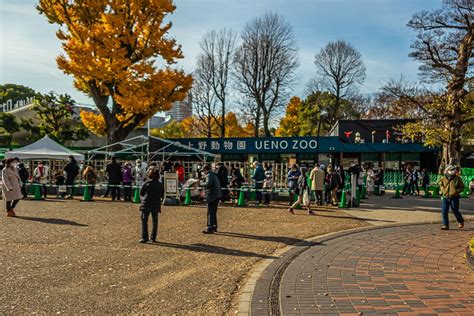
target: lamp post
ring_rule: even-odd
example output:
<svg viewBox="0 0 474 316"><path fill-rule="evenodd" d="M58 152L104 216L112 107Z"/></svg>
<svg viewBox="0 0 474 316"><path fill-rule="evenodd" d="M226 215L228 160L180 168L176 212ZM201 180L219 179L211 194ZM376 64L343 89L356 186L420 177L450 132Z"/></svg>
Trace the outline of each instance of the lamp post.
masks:
<svg viewBox="0 0 474 316"><path fill-rule="evenodd" d="M327 111L323 110L320 111L318 127L317 138L316 159L316 163L319 164L319 157L320 139L320 133L322 118L327 115Z"/></svg>

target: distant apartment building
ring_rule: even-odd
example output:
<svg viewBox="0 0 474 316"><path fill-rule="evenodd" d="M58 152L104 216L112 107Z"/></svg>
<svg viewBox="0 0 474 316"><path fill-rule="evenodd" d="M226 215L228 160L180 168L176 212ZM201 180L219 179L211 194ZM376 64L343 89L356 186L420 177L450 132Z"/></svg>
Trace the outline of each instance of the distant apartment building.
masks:
<svg viewBox="0 0 474 316"><path fill-rule="evenodd" d="M183 121L184 119L189 117L192 116L192 96L189 92L185 99L182 100L174 103L172 109L166 112L165 112L167 116L170 116L172 120L179 122Z"/></svg>

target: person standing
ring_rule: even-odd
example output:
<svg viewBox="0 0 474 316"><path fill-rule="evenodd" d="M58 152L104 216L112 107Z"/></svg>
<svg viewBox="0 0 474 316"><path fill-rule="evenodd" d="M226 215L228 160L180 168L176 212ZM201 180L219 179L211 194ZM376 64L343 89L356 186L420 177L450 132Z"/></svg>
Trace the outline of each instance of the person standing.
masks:
<svg viewBox="0 0 474 316"><path fill-rule="evenodd" d="M229 198L229 191L228 186L229 188L228 170L225 166L224 163L219 163L217 166L217 178L218 178L221 185L222 197L222 202L227 201Z"/></svg>
<svg viewBox="0 0 474 316"><path fill-rule="evenodd" d="M245 181L240 171L237 167L233 167L231 170L231 181L230 185L232 197L235 200L237 200L239 196L242 185Z"/></svg>
<svg viewBox="0 0 474 316"><path fill-rule="evenodd" d="M272 166L267 163L264 164L264 169L265 179L263 185L263 189L265 190L264 195L264 204L267 208L269 206L271 199L271 195L273 191L274 183L274 178L273 173Z"/></svg>
<svg viewBox="0 0 474 316"><path fill-rule="evenodd" d="M26 199L28 196L28 194L26 186L27 183L29 178L29 173L27 169L25 167L23 163L20 163L19 162L17 171L21 181L21 192L23 196L23 199Z"/></svg>
<svg viewBox="0 0 474 316"><path fill-rule="evenodd" d="M132 201L132 184L134 180L132 173L132 167L130 162L126 162L122 170L122 181L124 188L124 201Z"/></svg>
<svg viewBox="0 0 474 316"><path fill-rule="evenodd" d="M140 190L140 195L142 199L140 207L141 215L141 228L142 237L139 242L141 243L145 243L149 241L156 242L158 231L158 216L161 211L161 206L164 195L164 190L163 185L160 181L160 169L157 167L149 167L147 174L149 180L144 183ZM148 234L148 219L151 213L152 220L152 230L150 238Z"/></svg>
<svg viewBox="0 0 474 316"><path fill-rule="evenodd" d="M208 234L212 234L216 232L218 228L217 217L218 204L222 196L221 186L217 177L215 173L211 171L211 167L209 165L205 165L202 171L205 182L204 187L206 190L206 197L208 206L207 219L207 228L202 233Z"/></svg>
<svg viewBox="0 0 474 316"><path fill-rule="evenodd" d="M330 196L329 200L332 205L333 206L337 206L338 202L337 193L342 184L342 181L339 173L333 170L333 168L330 164L327 169L327 174L326 181Z"/></svg>
<svg viewBox="0 0 474 316"><path fill-rule="evenodd" d="M47 197L48 192L47 187L49 176L49 167L47 166L45 161L41 161L34 170L33 172L33 176L34 182L35 182L41 185L42 189L42 194L45 200Z"/></svg>
<svg viewBox="0 0 474 316"><path fill-rule="evenodd" d="M112 157L112 161L106 167L106 172L108 176L108 184L110 188L112 199L112 201L119 200L120 200L120 190L119 185L121 184L122 178L122 174L120 165L117 162L115 157Z"/></svg>
<svg viewBox="0 0 474 316"><path fill-rule="evenodd" d="M133 175L134 173L135 184L140 188L141 188L146 180L147 176L147 167L145 163L144 163L139 159L137 159L135 163L137 163L135 165Z"/></svg>
<svg viewBox="0 0 474 316"><path fill-rule="evenodd" d="M320 165L316 164L310 174L311 184L311 188L315 195L316 199L316 204L319 205L323 205L323 193L324 187L325 175L324 171L320 169Z"/></svg>
<svg viewBox="0 0 474 316"><path fill-rule="evenodd" d="M69 157L69 162L66 166L64 170L66 174L66 179L65 183L67 187L67 191L66 196L67 199L72 199L74 195L74 185L75 179L79 174L79 167L75 159L72 155L70 156Z"/></svg>
<svg viewBox="0 0 474 316"><path fill-rule="evenodd" d="M411 165L407 165L404 174L404 186L403 188L402 195L406 195L411 194L412 175Z"/></svg>
<svg viewBox="0 0 474 316"><path fill-rule="evenodd" d="M428 189L430 184L430 180L429 173L427 168L424 168L422 174L422 185L424 192L427 192Z"/></svg>
<svg viewBox="0 0 474 316"><path fill-rule="evenodd" d="M441 228L443 230L449 230L449 218L448 214L450 208L456 218L459 228L464 228L464 219L462 215L459 210L459 205L460 195L464 188L464 184L460 176L457 174L459 171L458 167L452 165L448 165L445 170L445 174L442 178L440 182L440 188L442 199L442 218L443 224Z"/></svg>
<svg viewBox="0 0 474 316"><path fill-rule="evenodd" d="M185 172L184 168L179 162L175 162L174 167L174 172L176 172L178 176L178 180L181 185L183 185L185 181Z"/></svg>
<svg viewBox="0 0 474 316"><path fill-rule="evenodd" d="M22 196L21 191L21 180L16 169L16 166L13 158L9 158L5 160L5 165L1 172L2 176L2 196L6 203L6 207L7 217L16 217L15 208Z"/></svg>
<svg viewBox="0 0 474 316"><path fill-rule="evenodd" d="M299 205L305 206L307 208L308 214L309 215L315 215L315 214L311 209L310 202L310 198L309 194L310 190L307 180L306 174L307 170L306 167L301 167L300 170L300 175L297 182L297 186L295 190L295 194L297 194L298 198L288 210L289 213L294 214L294 208L295 208Z"/></svg>
<svg viewBox="0 0 474 316"><path fill-rule="evenodd" d="M370 196L372 195L374 191L375 181L375 174L373 169L369 166L367 169L366 174L366 185L367 195Z"/></svg>
<svg viewBox="0 0 474 316"><path fill-rule="evenodd" d="M94 167L91 162L85 169L83 173L83 178L86 182L86 183L89 187L91 199L92 201L94 196L95 190L95 185L97 181L97 175Z"/></svg>
<svg viewBox="0 0 474 316"><path fill-rule="evenodd" d="M254 174L253 172L252 178L254 182L254 188L256 192L256 196L258 205L262 205L263 196L262 192L263 186L265 179L265 172L262 166L262 164L257 161L255 161L253 165L255 169L254 170Z"/></svg>
<svg viewBox="0 0 474 316"><path fill-rule="evenodd" d="M414 195L416 189L416 194L419 195L420 195L419 185L420 175L419 171L416 169L414 169L412 175L412 194Z"/></svg>
<svg viewBox="0 0 474 316"><path fill-rule="evenodd" d="M294 202L296 186L297 186L297 182L300 175L301 175L300 170L298 170L298 166L295 164L293 164L288 172L287 176L289 192L289 202L290 206L292 206Z"/></svg>

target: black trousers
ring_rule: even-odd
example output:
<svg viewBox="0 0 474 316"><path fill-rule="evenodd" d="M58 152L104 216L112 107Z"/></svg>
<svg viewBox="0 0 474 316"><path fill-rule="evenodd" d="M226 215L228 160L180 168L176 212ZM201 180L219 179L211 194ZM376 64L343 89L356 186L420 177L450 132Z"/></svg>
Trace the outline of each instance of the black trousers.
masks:
<svg viewBox="0 0 474 316"><path fill-rule="evenodd" d="M69 196L74 196L74 179L66 179L65 184L67 186L66 189L66 195Z"/></svg>
<svg viewBox="0 0 474 316"><path fill-rule="evenodd" d="M217 230L218 226L217 221L217 213L219 201L219 199L215 200L215 201L208 203L207 225L207 229L210 230Z"/></svg>
<svg viewBox="0 0 474 316"><path fill-rule="evenodd" d="M131 201L132 199L132 189L131 184L127 184L125 185L124 186L124 201Z"/></svg>
<svg viewBox="0 0 474 316"><path fill-rule="evenodd" d="M264 204L270 204L271 196L271 192L266 192L262 193L264 194Z"/></svg>
<svg viewBox="0 0 474 316"><path fill-rule="evenodd" d="M263 184L257 183L254 188L255 188L256 192L256 198L259 204L263 203L262 202L263 196L262 192Z"/></svg>
<svg viewBox="0 0 474 316"><path fill-rule="evenodd" d="M158 229L158 216L159 212L157 211L143 210L141 212L142 234L142 239L147 241L149 240L148 229L148 219L150 214L151 214L152 220L152 232L150 236L151 241L155 241L157 237Z"/></svg>
<svg viewBox="0 0 474 316"><path fill-rule="evenodd" d="M120 200L120 191L119 184L110 184L110 190L112 198L112 201L117 200L115 199Z"/></svg>
<svg viewBox="0 0 474 316"><path fill-rule="evenodd" d="M23 182L21 188L21 192L23 196L23 198L24 198L28 197L28 193L26 188L26 184L24 183Z"/></svg>
<svg viewBox="0 0 474 316"><path fill-rule="evenodd" d="M11 201L6 201L6 210L7 212L11 211L15 208L19 201L20 200L15 200Z"/></svg>
<svg viewBox="0 0 474 316"><path fill-rule="evenodd" d="M316 203L318 205L323 205L323 191L321 190L315 190L314 193L315 191Z"/></svg>
<svg viewBox="0 0 474 316"><path fill-rule="evenodd" d="M46 199L47 197L48 191L47 186L48 185L44 184L42 186L42 193L44 198Z"/></svg>

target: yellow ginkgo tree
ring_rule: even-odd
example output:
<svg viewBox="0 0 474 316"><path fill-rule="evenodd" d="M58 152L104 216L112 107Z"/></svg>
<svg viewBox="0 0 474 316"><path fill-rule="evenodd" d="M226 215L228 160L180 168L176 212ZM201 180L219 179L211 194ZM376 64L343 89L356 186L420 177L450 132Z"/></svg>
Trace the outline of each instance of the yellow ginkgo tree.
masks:
<svg viewBox="0 0 474 316"><path fill-rule="evenodd" d="M82 112L81 117L85 126L95 133L101 135L106 135L109 144L125 139L130 132L147 121L155 112L169 110L173 103L183 99L192 85L192 77L174 66L177 60L183 58L181 47L168 34L172 24L163 20L176 9L172 0L40 0L37 9L48 18L49 22L59 24L59 29L56 34L62 43L64 53L57 57L58 67L65 73L74 77L74 84L77 89L89 95L96 105L98 112Z"/></svg>

